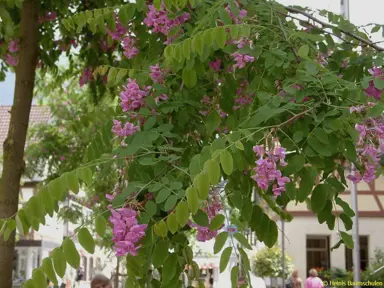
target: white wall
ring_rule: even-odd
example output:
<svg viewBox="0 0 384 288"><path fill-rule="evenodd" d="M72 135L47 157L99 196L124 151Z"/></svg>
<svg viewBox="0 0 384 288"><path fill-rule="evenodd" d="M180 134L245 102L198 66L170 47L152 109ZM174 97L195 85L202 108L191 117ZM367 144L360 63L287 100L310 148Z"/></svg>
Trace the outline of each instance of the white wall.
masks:
<svg viewBox="0 0 384 288"><path fill-rule="evenodd" d="M331 247L339 241L336 231L330 231L326 224L319 224L316 217L295 217L291 223L286 223L285 227L286 241L285 239L286 252L293 260L295 267L299 272L300 276L304 279L307 274L306 251L306 236L309 235L313 236L330 235L330 245ZM360 236L368 236L369 254L369 258L373 257L375 248L380 248L384 249L384 227L382 218L360 218L359 222ZM345 247L342 245L331 253L331 267L345 269ZM344 231L344 226L340 222L340 229ZM281 239L281 232L279 232L279 239Z"/></svg>

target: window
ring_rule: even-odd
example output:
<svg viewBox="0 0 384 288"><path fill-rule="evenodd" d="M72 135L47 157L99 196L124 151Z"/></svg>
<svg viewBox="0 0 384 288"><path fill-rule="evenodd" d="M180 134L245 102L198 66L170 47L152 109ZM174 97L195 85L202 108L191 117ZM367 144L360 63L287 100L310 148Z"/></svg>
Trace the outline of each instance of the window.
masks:
<svg viewBox="0 0 384 288"><path fill-rule="evenodd" d="M368 268L369 264L368 243L368 236L361 236L359 237L360 245L360 268L361 270L365 270ZM348 271L352 271L353 265L353 252L352 250L345 247L346 263L346 268Z"/></svg>
<svg viewBox="0 0 384 288"><path fill-rule="evenodd" d="M330 268L330 261L329 236L307 236L306 244L307 262L307 274L310 269L314 268L318 270L326 270Z"/></svg>

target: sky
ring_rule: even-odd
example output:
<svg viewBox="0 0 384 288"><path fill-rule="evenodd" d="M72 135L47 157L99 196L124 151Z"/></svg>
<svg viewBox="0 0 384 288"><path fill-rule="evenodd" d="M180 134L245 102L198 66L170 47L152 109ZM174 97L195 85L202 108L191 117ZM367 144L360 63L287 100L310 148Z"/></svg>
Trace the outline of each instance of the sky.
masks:
<svg viewBox="0 0 384 288"><path fill-rule="evenodd" d="M382 15L382 11L384 11L384 0L350 0L350 21L356 25L362 25L372 23L384 24L384 21ZM277 0L285 5L297 5L309 7L315 9L325 9L335 13L340 13L340 0ZM0 82L0 105L7 105L12 104L15 77L13 73L8 73L4 82ZM372 37L373 41L380 41L384 39L379 32Z"/></svg>

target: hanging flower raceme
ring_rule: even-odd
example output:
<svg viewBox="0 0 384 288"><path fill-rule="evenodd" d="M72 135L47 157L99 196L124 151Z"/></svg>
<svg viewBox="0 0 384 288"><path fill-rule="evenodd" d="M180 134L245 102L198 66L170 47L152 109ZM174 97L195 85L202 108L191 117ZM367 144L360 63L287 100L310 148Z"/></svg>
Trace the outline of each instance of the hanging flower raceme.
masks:
<svg viewBox="0 0 384 288"><path fill-rule="evenodd" d="M184 32L181 28L179 32L171 37L168 38L169 31L173 28L182 24L189 20L190 14L185 12L178 16L172 19L168 17L167 11L164 4L162 5L160 10L156 10L153 4L148 6L149 9L143 22L148 26L146 27L152 28L150 32L156 33L160 33L168 37L166 42L164 43L169 44L181 34Z"/></svg>
<svg viewBox="0 0 384 288"><path fill-rule="evenodd" d="M247 63L251 63L254 62L255 58L252 56L236 52L231 55L236 62L233 66L234 69L239 68L239 69L244 68Z"/></svg>
<svg viewBox="0 0 384 288"><path fill-rule="evenodd" d="M133 126L135 125L129 122L125 123L123 128L121 121L115 120L113 120L114 126L113 124L112 131L115 135L116 135L120 137L125 137L133 134L137 132L139 128L138 126Z"/></svg>
<svg viewBox="0 0 384 288"><path fill-rule="evenodd" d="M209 62L209 66L216 72L220 71L221 67L221 59L217 58L216 57L216 61L212 62Z"/></svg>
<svg viewBox="0 0 384 288"><path fill-rule="evenodd" d="M137 255L137 250L142 246L137 244L145 235L145 231L148 225L144 224L138 224L137 216L137 212L131 209L127 208L114 209L110 208L111 214L110 221L113 226L113 236L112 240L115 244L114 243L114 248L116 252L116 256L124 256L128 254L135 256Z"/></svg>
<svg viewBox="0 0 384 288"><path fill-rule="evenodd" d="M123 42L123 47L124 51L123 53L126 58L131 59L135 57L139 52L139 50L135 47L136 41L136 39L130 36L128 36L124 38L122 44Z"/></svg>
<svg viewBox="0 0 384 288"><path fill-rule="evenodd" d="M369 83L369 86L365 89L364 90L367 96L372 97L378 100L380 100L384 90L383 89L379 89L375 87L374 82L372 79ZM384 80L384 70L380 68L376 67L369 69L369 73L376 78L378 78Z"/></svg>
<svg viewBox="0 0 384 288"><path fill-rule="evenodd" d="M8 50L12 53L18 52L19 48L19 41L17 40L14 40L10 41L10 42L8 46Z"/></svg>
<svg viewBox="0 0 384 288"><path fill-rule="evenodd" d="M237 9L237 15L234 14L234 10L233 12L228 4L225 8L225 9L229 14L230 18L237 24L239 24L243 22L243 18L247 16L247 12L245 9ZM237 1L234 1L234 2L237 7L238 8L240 8L240 6Z"/></svg>
<svg viewBox="0 0 384 288"><path fill-rule="evenodd" d="M165 74L164 70L160 68L159 64L155 64L157 65L151 66L149 68L150 72L150 76L153 82L155 83L159 83L163 82L165 75L163 74Z"/></svg>
<svg viewBox="0 0 384 288"><path fill-rule="evenodd" d="M209 222L224 209L224 207L220 200L220 198L217 192L211 191L208 199L205 205L202 209L208 216ZM219 232L217 231L223 227L221 227L217 230L211 230L207 227L203 227L190 221L188 223L190 227L196 228L197 232L197 236L196 239L201 242L202 242L208 241L216 237L218 233Z"/></svg>
<svg viewBox="0 0 384 288"><path fill-rule="evenodd" d="M134 80L128 79L128 83L125 87L125 90L120 93L121 105L123 109L123 112L132 111L136 110L141 108L145 103L144 99L149 93L152 87L148 86L144 87L142 91L136 82L136 80Z"/></svg>
<svg viewBox="0 0 384 288"><path fill-rule="evenodd" d="M108 25L106 28L108 34L113 40L117 40L120 41L127 32L129 30L121 23L117 14L115 14L115 24L116 22L115 30L113 31L108 28Z"/></svg>
<svg viewBox="0 0 384 288"><path fill-rule="evenodd" d="M247 81L243 81L240 85L240 86L237 90L237 97L235 100L236 105L233 108L233 110L237 110L244 106L249 105L252 103L253 99L252 95L245 93L247 92L247 88L249 83Z"/></svg>
<svg viewBox="0 0 384 288"><path fill-rule="evenodd" d="M357 162L361 168L361 172L355 169L353 174L346 177L356 184L362 181L369 183L375 180L377 169L380 165L380 156L384 151L384 120L381 116L377 118L369 118L362 124L356 124L355 129L359 134L356 151L357 153ZM361 113L363 112L368 108L365 106L350 107L351 113ZM369 102L367 106L371 107L375 106L375 103Z"/></svg>
<svg viewBox="0 0 384 288"><path fill-rule="evenodd" d="M286 191L285 184L290 182L290 178L283 176L281 172L278 168L278 166L284 167L288 164L285 161L285 149L281 147L278 147L270 151L266 151L263 145L257 145L253 147L253 150L259 158L256 162L256 167L253 169L255 173L251 178L256 181L258 187L263 190L268 190L270 184L273 184L272 189L275 196L279 196L281 193Z"/></svg>
<svg viewBox="0 0 384 288"><path fill-rule="evenodd" d="M84 86L86 84L93 79L92 70L93 69L88 67L84 69L81 76L79 80L80 87Z"/></svg>
<svg viewBox="0 0 384 288"><path fill-rule="evenodd" d="M18 62L18 58L17 55L7 54L5 60L6 63L11 66L17 66Z"/></svg>

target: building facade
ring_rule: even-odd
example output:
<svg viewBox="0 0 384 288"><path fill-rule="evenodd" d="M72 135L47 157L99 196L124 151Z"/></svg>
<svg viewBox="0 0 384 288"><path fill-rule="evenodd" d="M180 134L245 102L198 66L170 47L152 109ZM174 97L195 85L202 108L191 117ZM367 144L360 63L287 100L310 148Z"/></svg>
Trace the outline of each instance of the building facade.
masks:
<svg viewBox="0 0 384 288"><path fill-rule="evenodd" d="M317 216L307 209L306 203L291 203L287 206L287 210L295 217L290 223L285 223L285 242L286 252L293 260L293 262L301 277L305 278L308 274L309 269L314 268L326 269L333 268L339 268L351 271L353 265L352 254L352 250L348 249L343 245L331 252L331 248L340 240L339 235L337 230L345 231L344 224L340 219L336 219L335 230L331 232L325 223L319 224ZM358 195L359 230L360 248L360 264L362 271L370 266L370 260L374 255L376 249L384 249L384 183L384 177L381 177L371 184L367 184L363 182L357 185ZM351 206L350 186L347 191L343 192L340 197ZM337 205L334 210L334 215L343 210ZM279 238L281 242L281 233Z"/></svg>

